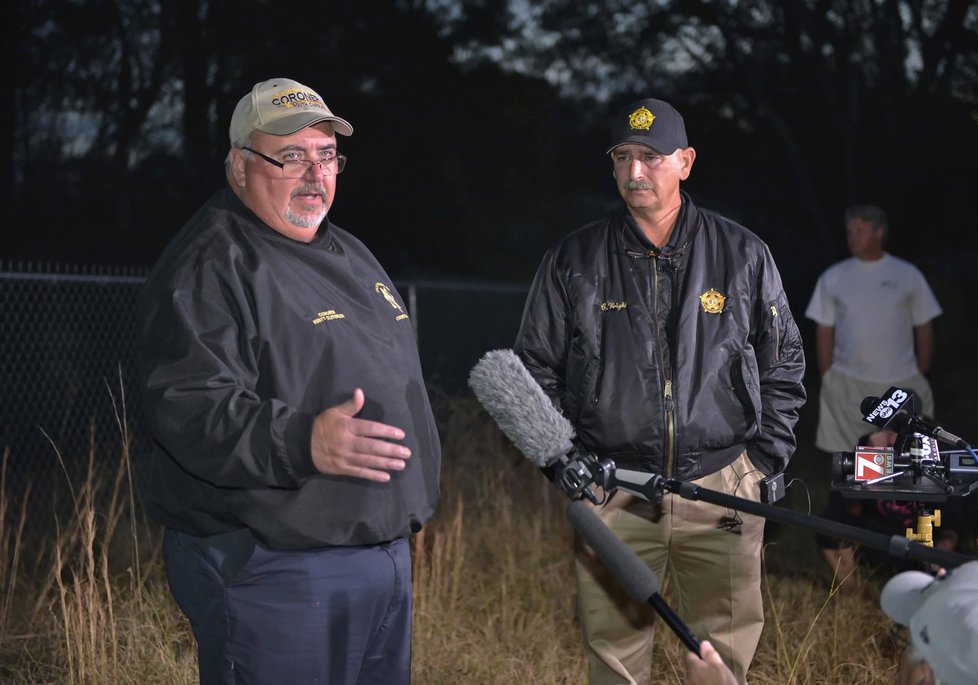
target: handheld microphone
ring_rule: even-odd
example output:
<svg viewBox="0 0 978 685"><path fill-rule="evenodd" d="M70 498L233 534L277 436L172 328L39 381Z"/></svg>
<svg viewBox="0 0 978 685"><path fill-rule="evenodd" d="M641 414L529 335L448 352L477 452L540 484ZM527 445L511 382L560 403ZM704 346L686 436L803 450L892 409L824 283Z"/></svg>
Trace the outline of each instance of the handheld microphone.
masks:
<svg viewBox="0 0 978 685"><path fill-rule="evenodd" d="M652 595L659 593L660 583L655 573L607 527L605 523L581 500L570 503L566 511L566 517L574 529L614 575L628 596L633 600L640 603L646 603Z"/></svg>
<svg viewBox="0 0 978 685"><path fill-rule="evenodd" d="M476 364L470 372L468 383L479 401L504 433L523 455L543 470L551 480L574 499L584 496L597 504L597 499L590 487L593 480L588 464L597 461L594 457L583 453L573 442L576 434L570 422L560 413L517 355L510 349L488 351Z"/></svg>
<svg viewBox="0 0 978 685"><path fill-rule="evenodd" d="M602 562L613 574L628 596L636 602L650 604L689 650L699 656L701 642L673 611L659 594L660 584L657 576L633 551L624 544L584 502L576 501L567 506L566 517L580 537L595 553Z"/></svg>
<svg viewBox="0 0 978 685"><path fill-rule="evenodd" d="M912 392L894 387L891 387L883 397L866 396L861 403L860 408L864 421L881 428L908 428L912 431L962 449L970 449L967 442L939 426L926 421L904 410L916 411L916 398Z"/></svg>

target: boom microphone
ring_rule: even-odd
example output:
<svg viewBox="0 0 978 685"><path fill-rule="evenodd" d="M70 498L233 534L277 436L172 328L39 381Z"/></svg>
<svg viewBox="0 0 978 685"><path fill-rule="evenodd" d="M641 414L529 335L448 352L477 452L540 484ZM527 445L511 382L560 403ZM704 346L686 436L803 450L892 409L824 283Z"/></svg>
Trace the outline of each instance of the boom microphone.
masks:
<svg viewBox="0 0 978 685"><path fill-rule="evenodd" d="M469 385L480 402L504 433L524 455L542 469L558 461L560 457L575 450L572 440L577 436L569 421L558 411L516 354L508 349L488 351L470 371Z"/></svg>
<svg viewBox="0 0 978 685"><path fill-rule="evenodd" d="M469 385L482 405L520 452L545 472L548 477L572 498L586 497L597 504L597 499L590 487L593 479L586 465L591 462L573 442L576 434L571 424L557 409L515 353L509 349L488 351L470 371Z"/></svg>
<svg viewBox="0 0 978 685"><path fill-rule="evenodd" d="M934 438L942 442L964 449L971 448L966 441L936 425L903 410L909 404L912 411L916 400L912 393L892 386L883 397L866 396L861 403L860 410L863 415L863 420L881 428L908 428L917 433Z"/></svg>
<svg viewBox="0 0 978 685"><path fill-rule="evenodd" d="M574 501L566 509L566 517L574 529L610 570L631 599L640 603L646 603L652 595L659 592L660 584L656 575L635 553L623 543L591 509L588 505L581 501Z"/></svg>
<svg viewBox="0 0 978 685"><path fill-rule="evenodd" d="M612 573L630 598L637 602L650 604L691 652L700 655L700 641L673 611L659 594L660 583L655 573L629 548L616 536L588 505L581 501L574 501L566 509L566 517L580 537L595 553L602 562Z"/></svg>

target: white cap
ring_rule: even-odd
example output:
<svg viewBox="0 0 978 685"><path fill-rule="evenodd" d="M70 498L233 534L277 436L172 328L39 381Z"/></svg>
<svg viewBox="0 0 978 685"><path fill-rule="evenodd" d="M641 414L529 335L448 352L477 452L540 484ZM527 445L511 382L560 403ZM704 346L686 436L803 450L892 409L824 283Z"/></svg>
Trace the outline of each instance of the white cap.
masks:
<svg viewBox="0 0 978 685"><path fill-rule="evenodd" d="M978 561L965 563L939 579L920 571L909 571L898 574L887 582L881 593L881 608L895 622L908 627L912 643L917 653L927 661L935 676L948 685L964 685L978 681Z"/></svg>
<svg viewBox="0 0 978 685"><path fill-rule="evenodd" d="M345 120L332 114L320 96L313 90L291 79L277 78L256 83L250 93L241 98L232 115L229 131L231 146L256 130L273 135L289 135L314 124L325 121L331 122L336 133L347 136L352 135L352 126Z"/></svg>

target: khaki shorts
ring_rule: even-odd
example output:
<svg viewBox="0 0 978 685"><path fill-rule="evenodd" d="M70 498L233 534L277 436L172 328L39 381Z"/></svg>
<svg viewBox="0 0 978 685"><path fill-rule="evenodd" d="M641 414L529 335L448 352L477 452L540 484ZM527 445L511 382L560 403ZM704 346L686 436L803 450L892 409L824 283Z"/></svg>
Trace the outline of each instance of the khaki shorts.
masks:
<svg viewBox="0 0 978 685"><path fill-rule="evenodd" d="M857 379L830 368L822 378L819 396L819 416L815 444L818 449L831 453L843 451L851 451L857 446L859 438L876 430L872 425L862 420L861 404L864 398L882 396L891 386L913 391L921 403L921 414L934 417L934 400L930 385L925 377L918 373L906 379L902 379L889 384Z"/></svg>

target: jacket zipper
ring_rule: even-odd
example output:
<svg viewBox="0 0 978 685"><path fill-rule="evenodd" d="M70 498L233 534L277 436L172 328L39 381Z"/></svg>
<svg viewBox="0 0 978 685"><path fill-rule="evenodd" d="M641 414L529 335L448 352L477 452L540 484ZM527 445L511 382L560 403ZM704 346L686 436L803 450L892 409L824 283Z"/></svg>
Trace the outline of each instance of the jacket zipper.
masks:
<svg viewBox="0 0 978 685"><path fill-rule="evenodd" d="M666 442L666 455L664 473L665 477L673 477L675 444L674 433L675 426L674 421L674 404L671 367L666 366L660 346L660 368L665 378L663 393L665 412ZM656 328L656 341L657 345L661 343L661 326L658 314L658 292L659 284L658 271L655 259L651 259L650 263L652 271L653 291L653 311ZM675 302L670 302L671 306L675 306Z"/></svg>
<svg viewBox="0 0 978 685"><path fill-rule="evenodd" d="M673 476L674 453L675 449L674 432L674 404L672 390L672 380L668 379L665 384L664 394L666 410L667 444L667 466L665 474L668 478Z"/></svg>
<svg viewBox="0 0 978 685"><path fill-rule="evenodd" d="M775 348L774 357L775 363L780 363L780 330L777 319L778 315L778 311L776 305L772 304L770 307L773 319L772 324L774 329L775 339Z"/></svg>

